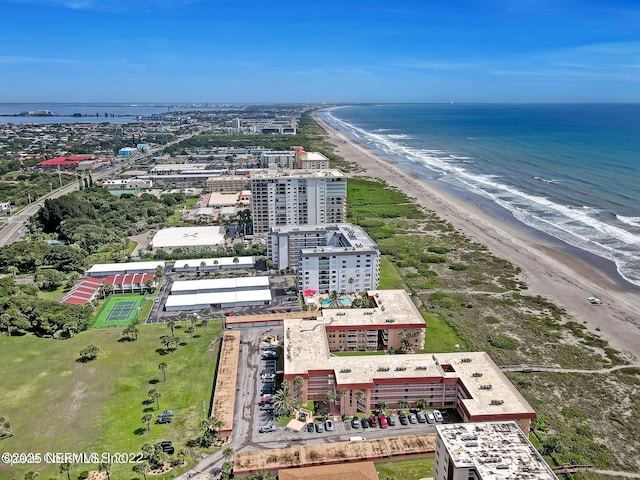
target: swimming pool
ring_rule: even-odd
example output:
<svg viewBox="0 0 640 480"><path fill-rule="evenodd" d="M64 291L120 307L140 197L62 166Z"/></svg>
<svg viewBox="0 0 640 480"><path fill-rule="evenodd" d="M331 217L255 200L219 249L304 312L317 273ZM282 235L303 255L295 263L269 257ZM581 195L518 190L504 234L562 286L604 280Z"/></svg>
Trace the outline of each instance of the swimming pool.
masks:
<svg viewBox="0 0 640 480"><path fill-rule="evenodd" d="M338 304L347 306L352 304L352 300L349 298L342 298L338 299ZM330 306L332 303L330 299L322 299L321 301L321 305L326 306Z"/></svg>

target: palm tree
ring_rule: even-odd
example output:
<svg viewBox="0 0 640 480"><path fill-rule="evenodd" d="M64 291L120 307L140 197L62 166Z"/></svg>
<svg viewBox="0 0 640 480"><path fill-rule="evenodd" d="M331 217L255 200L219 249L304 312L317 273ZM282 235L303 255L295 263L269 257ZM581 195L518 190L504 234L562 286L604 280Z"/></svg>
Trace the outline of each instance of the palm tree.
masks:
<svg viewBox="0 0 640 480"><path fill-rule="evenodd" d="M188 317L187 313L184 311L182 311L179 315L180 320L182 320L185 324L186 327L186 322Z"/></svg>
<svg viewBox="0 0 640 480"><path fill-rule="evenodd" d="M356 390L354 393L354 397L356 398L357 405L357 409L359 412L359 406L360 402L365 395L363 391L361 390Z"/></svg>
<svg viewBox="0 0 640 480"><path fill-rule="evenodd" d="M191 339L191 344L193 341L193 334L195 331L194 327L190 327L186 329L185 328L185 332L189 334Z"/></svg>
<svg viewBox="0 0 640 480"><path fill-rule="evenodd" d="M231 447L227 447L222 451L222 455L226 462L227 461L231 461L231 460L234 456L235 452L233 448Z"/></svg>
<svg viewBox="0 0 640 480"><path fill-rule="evenodd" d="M160 369L163 373L163 381L166 382L166 371L168 367L168 365L166 362L162 362L158 365L159 371Z"/></svg>
<svg viewBox="0 0 640 480"><path fill-rule="evenodd" d="M418 331L413 331L403 330L397 335L401 340L401 344L400 351L406 352L413 351L413 347L412 340L418 336Z"/></svg>
<svg viewBox="0 0 640 480"><path fill-rule="evenodd" d="M234 257L233 260L232 260L235 266L235 270L237 271L237 267L239 262L239 258L238 257Z"/></svg>
<svg viewBox="0 0 640 480"><path fill-rule="evenodd" d="M294 379L293 383L294 387L294 393L298 402L302 401L301 400L302 392L302 387L304 384L304 378L301 376L296 376Z"/></svg>
<svg viewBox="0 0 640 480"><path fill-rule="evenodd" d="M165 336L161 336L160 339L161 344L164 346L165 350L168 350L175 337Z"/></svg>
<svg viewBox="0 0 640 480"><path fill-rule="evenodd" d="M397 401L397 403L399 408L402 409L406 410L410 408L410 403L408 400L404 399L401 399Z"/></svg>
<svg viewBox="0 0 640 480"><path fill-rule="evenodd" d="M17 275L18 269L16 266L12 265L11 265L7 267L8 274L9 272L15 281Z"/></svg>
<svg viewBox="0 0 640 480"><path fill-rule="evenodd" d="M200 262L200 269L204 269L205 266L206 268L206 263L204 260Z"/></svg>
<svg viewBox="0 0 640 480"><path fill-rule="evenodd" d="M105 472L107 475L107 479L110 479L111 467L111 463L103 462L101 463L100 463L98 468L99 470L99 472Z"/></svg>
<svg viewBox="0 0 640 480"><path fill-rule="evenodd" d="M353 277L350 277L348 280L348 282L350 286L350 293L353 293L353 285L354 281L355 281Z"/></svg>
<svg viewBox="0 0 640 480"><path fill-rule="evenodd" d="M376 404L376 408L378 412L382 413L387 407L386 402L382 401L380 401Z"/></svg>
<svg viewBox="0 0 640 480"><path fill-rule="evenodd" d="M350 391L346 388L342 388L338 392L340 396L340 403L341 415L345 415L346 403L347 402L346 398Z"/></svg>
<svg viewBox="0 0 640 480"><path fill-rule="evenodd" d="M137 463L133 466L133 470L135 474L143 475L144 480L146 480L146 474L149 470L149 466L148 462L144 461Z"/></svg>
<svg viewBox="0 0 640 480"><path fill-rule="evenodd" d="M157 408L159 411L159 402L162 398L162 394L155 389L151 389L148 393L149 398L154 402L156 402Z"/></svg>
<svg viewBox="0 0 640 480"><path fill-rule="evenodd" d="M197 324L198 318L195 313L191 318L191 323L196 332L197 330Z"/></svg>
<svg viewBox="0 0 640 480"><path fill-rule="evenodd" d="M415 403L417 409L421 410L425 409L428 403L425 399L421 398L422 399L417 399Z"/></svg>
<svg viewBox="0 0 640 480"><path fill-rule="evenodd" d="M297 400L291 392L289 382L286 380L282 382L281 387L275 394L273 398L273 402L275 409L276 414L280 416L288 416L294 411L297 406Z"/></svg>
<svg viewBox="0 0 640 480"><path fill-rule="evenodd" d="M209 321L207 318L203 318L201 321L201 325L205 328L204 329L206 333L207 329Z"/></svg>
<svg viewBox="0 0 640 480"><path fill-rule="evenodd" d="M153 419L153 417L150 413L146 413L142 418L141 420L142 422L147 424L147 431L151 430L150 429L150 424Z"/></svg>
<svg viewBox="0 0 640 480"><path fill-rule="evenodd" d="M334 410L333 409L333 406L337 397L336 391L332 390L331 390L326 393L326 400L329 404L330 406L330 411Z"/></svg>
<svg viewBox="0 0 640 480"><path fill-rule="evenodd" d="M166 323L169 329L170 327L172 336L175 336L175 331L174 333L175 326L175 322L174 320L170 320Z"/></svg>
<svg viewBox="0 0 640 480"><path fill-rule="evenodd" d="M59 465L59 469L60 473L66 473L67 475L68 480L70 480L70 477L71 463L65 462L66 463L62 463Z"/></svg>
<svg viewBox="0 0 640 480"><path fill-rule="evenodd" d="M329 295L329 299L331 303L331 307L338 308L339 304L339 296L338 291L334 290L332 291L331 291Z"/></svg>

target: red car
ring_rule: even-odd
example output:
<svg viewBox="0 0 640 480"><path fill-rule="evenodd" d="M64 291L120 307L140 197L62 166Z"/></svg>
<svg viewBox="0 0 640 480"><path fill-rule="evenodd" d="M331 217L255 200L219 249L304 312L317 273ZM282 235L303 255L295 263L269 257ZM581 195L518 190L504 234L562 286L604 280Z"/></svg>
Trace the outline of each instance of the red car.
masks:
<svg viewBox="0 0 640 480"><path fill-rule="evenodd" d="M386 416L383 414L381 414L378 419L380 426L380 428L384 429L388 427L388 422Z"/></svg>
<svg viewBox="0 0 640 480"><path fill-rule="evenodd" d="M377 419L374 415L371 415L370 419L369 417L369 423L372 428L375 427L377 427Z"/></svg>
<svg viewBox="0 0 640 480"><path fill-rule="evenodd" d="M225 312L225 314L223 315L228 316L234 316L234 313L232 312Z"/></svg>

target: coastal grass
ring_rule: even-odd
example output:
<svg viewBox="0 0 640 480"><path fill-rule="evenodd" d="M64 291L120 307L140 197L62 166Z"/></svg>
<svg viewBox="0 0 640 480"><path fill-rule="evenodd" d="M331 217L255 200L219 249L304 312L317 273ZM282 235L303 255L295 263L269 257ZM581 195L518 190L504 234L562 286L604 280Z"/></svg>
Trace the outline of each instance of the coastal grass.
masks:
<svg viewBox="0 0 640 480"><path fill-rule="evenodd" d="M426 457L417 459L388 462L384 462L376 463L376 469L380 480L419 480L425 478L432 478L434 474L435 462L435 457Z"/></svg>
<svg viewBox="0 0 640 480"><path fill-rule="evenodd" d="M423 312L422 315L427 326L425 337L425 345L424 349L416 353L443 353L460 351L460 347L455 349L456 345L464 347L465 343L456 333L440 316Z"/></svg>
<svg viewBox="0 0 640 480"><path fill-rule="evenodd" d="M380 261L380 278L378 288L381 289L406 289L406 284L395 267L386 256L381 256Z"/></svg>
<svg viewBox="0 0 640 480"><path fill-rule="evenodd" d="M168 332L165 325L141 325L138 341L123 341L120 329L90 329L67 340L42 339L29 335L0 338L4 361L0 363L0 377L7 388L0 389L0 414L10 420L15 435L2 441L3 452L75 452L136 453L144 443L172 440L177 449L186 448L186 442L199 436L198 424L204 417L210 401L218 353L221 323L212 321L206 332L200 328L191 343L184 341L174 352L166 353L158 338ZM58 464L43 464L16 466L0 465L0 478L21 478L29 470L39 471L40 479L58 475ZM172 409L176 412L172 424L156 425L152 422L150 432L140 418L147 412L157 418L158 406L149 402L148 391L155 388L161 393L160 410ZM98 345L100 351L96 360L85 363L78 361L80 350L91 344ZM112 478L132 478L131 465L114 465ZM72 468L71 477L75 479L82 470L96 470L98 465L79 465ZM166 383L158 366L162 361L168 364ZM175 333L180 337L188 337L179 326ZM198 452L191 448L191 456ZM189 466L194 464L189 456Z"/></svg>

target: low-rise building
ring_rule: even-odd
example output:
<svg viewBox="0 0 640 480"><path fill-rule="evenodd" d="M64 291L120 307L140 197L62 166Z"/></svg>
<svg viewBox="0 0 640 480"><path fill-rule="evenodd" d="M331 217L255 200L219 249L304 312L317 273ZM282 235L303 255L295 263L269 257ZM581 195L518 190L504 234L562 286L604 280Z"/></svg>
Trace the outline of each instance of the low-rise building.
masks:
<svg viewBox="0 0 640 480"><path fill-rule="evenodd" d="M224 227L216 226L209 226L207 227L185 227L167 228L159 230L154 236L150 244L150 248L170 252L180 247L183 251L213 251L217 250L224 245Z"/></svg>

